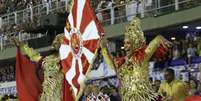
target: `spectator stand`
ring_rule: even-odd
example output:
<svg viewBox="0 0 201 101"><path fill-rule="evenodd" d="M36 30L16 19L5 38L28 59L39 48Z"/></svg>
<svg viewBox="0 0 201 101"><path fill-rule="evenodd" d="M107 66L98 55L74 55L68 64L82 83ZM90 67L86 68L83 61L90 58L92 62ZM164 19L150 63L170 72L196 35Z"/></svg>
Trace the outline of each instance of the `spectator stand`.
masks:
<svg viewBox="0 0 201 101"><path fill-rule="evenodd" d="M0 17L3 20L0 22L1 24L1 28L5 26L8 26L14 24L20 24L24 22L25 22L30 19L33 23L33 18L37 18L41 16L48 15L50 13L54 13L60 11L66 11L65 8L66 8L68 3L64 3L67 2L68 2L68 0L64 1L52 0L54 1L51 1L44 3L36 5L33 4L35 3L31 1L31 2L25 4L27 7L22 10L11 12L1 16Z"/></svg>

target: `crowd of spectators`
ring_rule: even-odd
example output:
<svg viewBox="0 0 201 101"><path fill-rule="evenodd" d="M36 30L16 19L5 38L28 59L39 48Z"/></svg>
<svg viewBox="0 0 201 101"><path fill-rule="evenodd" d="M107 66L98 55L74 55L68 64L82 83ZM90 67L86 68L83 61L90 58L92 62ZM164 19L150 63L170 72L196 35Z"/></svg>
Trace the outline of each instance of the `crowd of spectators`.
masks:
<svg viewBox="0 0 201 101"><path fill-rule="evenodd" d="M31 7L41 4L49 3L53 1L57 1L55 0L0 0L0 16L4 14L9 13L16 11L17 11ZM57 0L59 1L61 0Z"/></svg>
<svg viewBox="0 0 201 101"><path fill-rule="evenodd" d="M145 0L144 4L142 4L141 0L93 0L92 3L92 5L95 10L97 17L102 24L112 24L120 22L127 20L127 21L131 21L134 16L139 16L143 18L146 17L153 17L169 13L174 12L176 8L173 6L175 2L175 0L162 1L152 0ZM183 2L183 0L181 0L179 4L179 10L181 10L193 7L199 5L200 5L201 2L199 2L196 0L189 1L187 2Z"/></svg>
<svg viewBox="0 0 201 101"><path fill-rule="evenodd" d="M199 51L201 50L200 44L201 40L199 36L198 37L198 33L187 33L185 39L174 39L174 38L172 39L173 47L172 47L170 52L172 52L168 55L171 55L168 57L174 60L177 59L184 57L189 57L187 58L195 57L201 55L200 53L199 55Z"/></svg>
<svg viewBox="0 0 201 101"><path fill-rule="evenodd" d="M10 36L14 36L18 38L22 41L26 41L34 38L40 38L44 36L45 35L46 35L45 33L41 34L43 33L32 33L28 31L33 30L34 30L39 26L38 23L39 22L35 22L30 21L20 24L16 25L18 24L14 24L11 26L7 26L4 28L0 29L0 38L2 46L0 46L0 51L10 47L12 47L14 46L10 43L9 38Z"/></svg>
<svg viewBox="0 0 201 101"><path fill-rule="evenodd" d="M125 20L124 17L126 16L127 21L130 21L133 17L134 16L138 16L142 11L142 2L139 0L94 0L93 5L94 8L98 19L102 22L104 21L105 22L111 21L111 24L114 24L115 22L119 22L119 20ZM144 9L151 10L155 5L153 0L146 0ZM115 18L116 17L118 18ZM112 21L113 20L115 21Z"/></svg>
<svg viewBox="0 0 201 101"><path fill-rule="evenodd" d="M32 6L39 4L43 1L41 0L0 0L0 15L2 15L6 13L14 12L15 11L24 9L29 7Z"/></svg>
<svg viewBox="0 0 201 101"><path fill-rule="evenodd" d="M185 63L191 65L192 63L192 59L195 58L200 57L201 55L201 38L199 34L200 33L187 33L185 38L181 39L183 38L174 38L173 36L172 41L172 47L168 49L170 50L167 52L169 52L168 56L161 59L153 59L156 61L156 65L154 66L161 68L167 67L169 63L168 61L169 61L175 60L176 61L180 59L183 59L187 62Z"/></svg>
<svg viewBox="0 0 201 101"><path fill-rule="evenodd" d="M119 80L115 77L113 77L109 78L99 79L87 82L87 86L82 97L80 101L120 101L120 96L118 91L118 87L119 85L117 81Z"/></svg>
<svg viewBox="0 0 201 101"><path fill-rule="evenodd" d="M8 82L13 81L15 81L15 67L12 65L8 66L2 67L0 69L0 83Z"/></svg>

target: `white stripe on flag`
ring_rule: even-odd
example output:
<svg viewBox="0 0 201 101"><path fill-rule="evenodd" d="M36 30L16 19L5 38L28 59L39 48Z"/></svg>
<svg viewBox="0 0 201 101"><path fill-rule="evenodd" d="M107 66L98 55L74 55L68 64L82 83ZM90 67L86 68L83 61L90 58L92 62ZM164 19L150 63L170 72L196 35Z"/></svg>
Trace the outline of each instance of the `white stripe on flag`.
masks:
<svg viewBox="0 0 201 101"><path fill-rule="evenodd" d="M75 88L72 82L73 79L76 74L75 68L76 64L76 59L74 58L73 57L72 66L69 70L69 71L66 72L66 79L73 89L75 95L76 94L77 94L78 91L76 87Z"/></svg>
<svg viewBox="0 0 201 101"><path fill-rule="evenodd" d="M86 3L86 0L78 0L77 6L78 4L77 9L77 24L76 28L79 29L80 27L80 26L82 19L84 7Z"/></svg>
<svg viewBox="0 0 201 101"><path fill-rule="evenodd" d="M69 41L70 39L70 34L67 30L65 26L64 28L64 32L65 36Z"/></svg>
<svg viewBox="0 0 201 101"><path fill-rule="evenodd" d="M74 22L72 21L74 21L73 17L72 12L71 12L68 17L68 21L70 22L71 28L74 28Z"/></svg>
<svg viewBox="0 0 201 101"><path fill-rule="evenodd" d="M94 56L94 54L86 48L84 46L83 48L83 52L87 59L90 64L91 64Z"/></svg>
<svg viewBox="0 0 201 101"><path fill-rule="evenodd" d="M81 59L79 57L78 61L80 73L78 80L79 84L82 84L83 83L85 79L85 75L83 75L83 68Z"/></svg>
<svg viewBox="0 0 201 101"><path fill-rule="evenodd" d="M101 38L100 37L98 33L98 31L96 25L94 21L91 21L86 28L82 36L83 41L95 39Z"/></svg>
<svg viewBox="0 0 201 101"><path fill-rule="evenodd" d="M64 59L67 58L71 50L70 46L65 44L61 44L60 48L59 49L60 57L62 61Z"/></svg>

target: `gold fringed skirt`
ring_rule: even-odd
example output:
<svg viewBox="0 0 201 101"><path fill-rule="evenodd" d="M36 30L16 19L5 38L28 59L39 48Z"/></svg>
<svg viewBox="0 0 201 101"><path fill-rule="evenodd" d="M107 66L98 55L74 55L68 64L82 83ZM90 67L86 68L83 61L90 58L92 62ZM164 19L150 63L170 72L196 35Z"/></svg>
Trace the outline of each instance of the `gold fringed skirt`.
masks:
<svg viewBox="0 0 201 101"><path fill-rule="evenodd" d="M122 101L150 101L154 100L154 99L157 95L152 88L151 84L148 79L148 72L146 68L138 66L134 66L134 65L130 67L124 66L123 66L118 70L119 78L121 79L122 85L120 89L120 92L122 97Z"/></svg>

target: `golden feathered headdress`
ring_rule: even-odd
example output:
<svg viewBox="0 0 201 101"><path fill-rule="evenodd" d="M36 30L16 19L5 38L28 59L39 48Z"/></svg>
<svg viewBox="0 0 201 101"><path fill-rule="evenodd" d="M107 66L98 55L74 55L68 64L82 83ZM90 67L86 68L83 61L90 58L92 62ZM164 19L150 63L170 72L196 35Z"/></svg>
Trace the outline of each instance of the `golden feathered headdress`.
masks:
<svg viewBox="0 0 201 101"><path fill-rule="evenodd" d="M65 35L63 34L58 34L55 38L52 43L52 48L56 49L57 50L58 50L60 46L63 42Z"/></svg>
<svg viewBox="0 0 201 101"><path fill-rule="evenodd" d="M136 17L134 17L134 18L126 28L125 37L131 39L133 47L133 49L138 49L145 45L145 41L144 34L141 27L140 19Z"/></svg>

